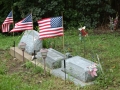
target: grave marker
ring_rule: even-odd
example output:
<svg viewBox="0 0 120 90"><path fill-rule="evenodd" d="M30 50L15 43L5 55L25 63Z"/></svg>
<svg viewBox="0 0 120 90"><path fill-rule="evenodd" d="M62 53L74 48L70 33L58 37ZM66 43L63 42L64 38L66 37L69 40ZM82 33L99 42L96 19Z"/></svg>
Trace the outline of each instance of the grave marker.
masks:
<svg viewBox="0 0 120 90"><path fill-rule="evenodd" d="M26 46L25 51L29 54L31 55L34 54L34 49L36 53L37 52L42 48L42 40L39 39L39 33L37 31L33 30L26 30L24 33L24 34L21 39L19 43L24 42L25 44L26 42ZM18 45L19 49L20 47L18 43Z"/></svg>
<svg viewBox="0 0 120 90"><path fill-rule="evenodd" d="M65 55L51 48L49 48L48 51L46 59L46 63L45 61L47 67L52 68L50 69L59 68L61 67L61 61L64 60L65 56ZM38 52L36 56L36 57L38 60L39 61L42 63L43 63L42 57L40 52Z"/></svg>
<svg viewBox="0 0 120 90"><path fill-rule="evenodd" d="M84 81L82 82L87 82L91 81L95 79L95 77L93 77L88 73L89 71L88 67L92 65L92 64L96 64L95 63L86 59L79 56L74 56L74 57L66 59L66 73L74 77L79 80ZM61 70L64 71L64 61L62 61L62 65Z"/></svg>

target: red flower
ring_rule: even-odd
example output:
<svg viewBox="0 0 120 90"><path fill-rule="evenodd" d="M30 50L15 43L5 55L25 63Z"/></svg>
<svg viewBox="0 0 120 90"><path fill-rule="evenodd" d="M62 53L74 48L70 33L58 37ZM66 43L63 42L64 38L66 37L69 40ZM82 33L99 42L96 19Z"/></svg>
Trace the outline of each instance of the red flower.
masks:
<svg viewBox="0 0 120 90"><path fill-rule="evenodd" d="M82 36L87 36L88 34L85 30L86 27L84 25L84 27L77 29L80 30Z"/></svg>

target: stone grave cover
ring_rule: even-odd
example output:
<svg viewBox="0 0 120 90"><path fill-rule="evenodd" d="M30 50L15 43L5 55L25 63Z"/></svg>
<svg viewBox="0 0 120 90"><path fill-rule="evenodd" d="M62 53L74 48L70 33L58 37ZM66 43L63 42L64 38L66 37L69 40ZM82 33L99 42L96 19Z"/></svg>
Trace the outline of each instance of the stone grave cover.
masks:
<svg viewBox="0 0 120 90"><path fill-rule="evenodd" d="M29 54L32 55L34 53L34 49L36 53L37 52L42 48L42 40L39 39L39 33L37 31L33 30L26 30L23 35L18 45L18 48L20 48L19 44L22 42L26 43L25 51Z"/></svg>
<svg viewBox="0 0 120 90"><path fill-rule="evenodd" d="M66 59L66 73L78 79L79 80L83 81L84 82L89 82L94 80L95 78L96 77L92 77L88 72L89 71L88 67L94 64L95 64L95 63L82 57L78 56L74 56L74 57ZM61 70L64 71L64 61L62 61L62 65Z"/></svg>
<svg viewBox="0 0 120 90"><path fill-rule="evenodd" d="M61 61L64 60L65 56L65 55L55 50L56 49L49 48L48 51L47 56L45 60L46 64L47 67L53 69L62 67L61 66ZM37 60L43 64L43 60L40 52L38 52L36 56L36 58L39 59Z"/></svg>

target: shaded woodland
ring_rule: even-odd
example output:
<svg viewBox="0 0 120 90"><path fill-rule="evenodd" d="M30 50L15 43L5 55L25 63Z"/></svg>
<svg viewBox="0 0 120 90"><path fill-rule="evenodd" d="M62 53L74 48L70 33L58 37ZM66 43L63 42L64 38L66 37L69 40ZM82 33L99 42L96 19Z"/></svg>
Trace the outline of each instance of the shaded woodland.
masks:
<svg viewBox="0 0 120 90"><path fill-rule="evenodd" d="M96 28L102 26L106 26L104 25L109 24L109 16L115 18L117 13L118 16L120 13L120 1L118 0L11 0L0 0L0 24L1 26L4 20L7 16L10 11L13 10L13 15L14 21L15 23L19 21L20 20L25 17L32 12L34 25L34 28L37 28L37 20L41 19L42 18L60 16L63 12L64 26L67 29L74 27L78 28L84 25L88 28ZM119 18L118 19L119 21ZM119 27L119 24L118 25Z"/></svg>

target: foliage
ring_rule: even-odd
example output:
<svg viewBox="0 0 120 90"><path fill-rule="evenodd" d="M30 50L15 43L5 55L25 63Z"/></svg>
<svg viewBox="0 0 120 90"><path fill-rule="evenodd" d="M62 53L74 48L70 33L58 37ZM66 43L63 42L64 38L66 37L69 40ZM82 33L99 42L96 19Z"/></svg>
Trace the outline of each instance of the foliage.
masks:
<svg viewBox="0 0 120 90"><path fill-rule="evenodd" d="M19 35L13 36L12 34L8 35L10 34L3 34L5 35L0 34L0 39L1 37L0 41L3 43L0 43L0 48L5 49L3 50L9 49L12 45L13 47L14 42L14 40L16 45L14 46L17 46L21 36L23 35L21 35L17 36ZM8 36L9 36L9 37L8 38Z"/></svg>
<svg viewBox="0 0 120 90"><path fill-rule="evenodd" d="M26 61L24 65L26 68L31 70L32 72L37 73L43 73L43 69L42 68L37 66L38 65L35 65L31 62L30 61Z"/></svg>
<svg viewBox="0 0 120 90"><path fill-rule="evenodd" d="M5 63L1 62L0 63L0 75L2 75L6 74L7 68L5 65Z"/></svg>
<svg viewBox="0 0 120 90"><path fill-rule="evenodd" d="M43 68L39 67L40 66L36 66L32 69L35 74L40 73L42 74L43 72Z"/></svg>
<svg viewBox="0 0 120 90"><path fill-rule="evenodd" d="M28 69L31 68L33 68L34 67L32 63L33 62L27 61L26 61L24 66Z"/></svg>
<svg viewBox="0 0 120 90"><path fill-rule="evenodd" d="M11 0L4 1L6 0L1 0L0 2L0 6L2 9L0 11L1 16L0 17L0 21L1 25L2 23L8 14L11 10L11 8L13 9L14 13L14 21L16 22L22 18L23 18L29 14L32 13L33 15L33 19L35 27L37 25L36 23L38 19L49 17L60 16L62 12L63 13L64 19L64 26L65 28L76 27L80 27L80 25L84 25L88 27L89 28L94 28L98 26L100 24L104 22L108 19L108 16L114 14L115 12L114 8L112 3L116 2L112 0L77 0L42 0L30 0L32 1L26 0L15 0L9 1ZM118 4L116 3L115 3L116 5ZM119 2L118 0L117 2Z"/></svg>

